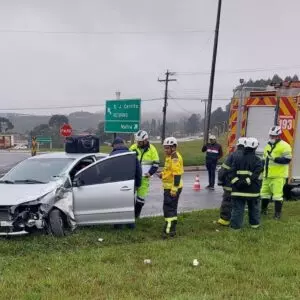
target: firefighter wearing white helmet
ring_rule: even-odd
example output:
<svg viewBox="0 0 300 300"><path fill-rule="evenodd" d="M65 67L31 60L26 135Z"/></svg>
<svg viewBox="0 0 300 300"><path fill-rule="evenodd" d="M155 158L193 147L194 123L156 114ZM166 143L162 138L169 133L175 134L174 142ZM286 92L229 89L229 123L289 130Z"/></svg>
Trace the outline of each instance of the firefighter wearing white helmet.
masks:
<svg viewBox="0 0 300 300"><path fill-rule="evenodd" d="M177 215L177 211L179 198L182 190L183 184L182 176L184 172L183 165L183 160L181 155L177 150L177 142L176 138L172 137L167 137L163 143L165 155L165 164L163 170L159 175L162 180L164 192L164 197L163 210L165 221L165 225L163 231L163 238L172 237L176 236Z"/></svg>
<svg viewBox="0 0 300 300"><path fill-rule="evenodd" d="M150 177L158 171L159 165L159 156L157 151L154 145L150 144L149 140L149 136L147 132L143 130L139 130L135 135L136 143L131 146L130 149L132 151L136 151L138 159L141 163L143 175L142 178L141 186L137 189L137 193L135 205L135 217L139 218L143 207L145 203L145 200L149 192L150 182Z"/></svg>
<svg viewBox="0 0 300 300"><path fill-rule="evenodd" d="M275 210L274 219L280 219L282 210L283 198L283 189L289 174L289 164L292 158L292 150L291 146L280 138L282 131L280 126L272 126L269 131L269 141L267 145L264 150L264 157L263 155L265 161L264 168L263 180L261 192L261 210L262 214L267 214L268 205L271 199L273 199L275 206Z"/></svg>
<svg viewBox="0 0 300 300"><path fill-rule="evenodd" d="M263 171L263 161L257 156L255 152L259 144L256 138L247 138L244 142L244 149L243 154L237 157L234 161L231 170L231 178L232 190L231 195L232 201L232 205L231 228L235 229L239 229L242 227L245 207L247 203L248 209L249 221L251 228L258 228L260 224L260 213L259 200L261 185L261 175Z"/></svg>
<svg viewBox="0 0 300 300"><path fill-rule="evenodd" d="M236 146L236 151L230 154L222 165L218 173L218 185L223 187L223 197L220 209L220 216L217 223L224 226L229 226L230 224L232 206L231 203L231 193L232 189L230 181L230 174L233 163L237 157L243 154L245 142L247 138L243 137L238 139Z"/></svg>

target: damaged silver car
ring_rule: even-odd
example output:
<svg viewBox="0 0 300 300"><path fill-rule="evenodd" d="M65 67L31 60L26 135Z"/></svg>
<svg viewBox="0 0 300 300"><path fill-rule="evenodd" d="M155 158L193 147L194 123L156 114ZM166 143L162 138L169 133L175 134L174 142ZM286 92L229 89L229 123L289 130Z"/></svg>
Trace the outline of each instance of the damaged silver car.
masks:
<svg viewBox="0 0 300 300"><path fill-rule="evenodd" d="M107 224L119 224L134 223L134 201L135 153L123 153L113 156L99 153L95 154L69 154L62 152L56 153L43 154L29 158L18 164L0 179L0 235L17 235L30 233L39 230L58 236L64 236L70 231L74 230L77 226Z"/></svg>

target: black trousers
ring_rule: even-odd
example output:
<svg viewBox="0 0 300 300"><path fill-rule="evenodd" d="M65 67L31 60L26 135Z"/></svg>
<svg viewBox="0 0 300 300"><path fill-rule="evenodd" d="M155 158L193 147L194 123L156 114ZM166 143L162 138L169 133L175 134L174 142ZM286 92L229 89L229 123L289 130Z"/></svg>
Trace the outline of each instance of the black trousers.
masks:
<svg viewBox="0 0 300 300"><path fill-rule="evenodd" d="M173 235L176 233L177 217L178 203L180 195L182 191L182 187L177 191L176 196L172 196L169 189L165 189L164 192L164 196L163 209L164 217L166 222L164 228L164 233Z"/></svg>
<svg viewBox="0 0 300 300"><path fill-rule="evenodd" d="M256 228L259 226L260 222L260 200L257 196L257 198L247 197L234 197L233 195L232 200L232 208L231 227L234 229L239 229L241 228L243 224L244 212L246 204L247 202L248 208L248 212L249 222L251 227Z"/></svg>
<svg viewBox="0 0 300 300"><path fill-rule="evenodd" d="M230 221L231 217L232 204L231 201L231 192L229 191L224 190L223 195L223 197L220 209L220 218L226 221Z"/></svg>
<svg viewBox="0 0 300 300"><path fill-rule="evenodd" d="M215 178L217 163L217 161L213 161L209 160L210 161L206 161L206 167L208 172L209 180L209 185L210 187L214 187L215 183Z"/></svg>

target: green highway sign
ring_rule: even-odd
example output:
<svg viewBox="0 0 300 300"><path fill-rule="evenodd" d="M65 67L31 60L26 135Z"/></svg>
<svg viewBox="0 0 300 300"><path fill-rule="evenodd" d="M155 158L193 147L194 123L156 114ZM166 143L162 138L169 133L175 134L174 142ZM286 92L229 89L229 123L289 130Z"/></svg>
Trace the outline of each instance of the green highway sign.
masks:
<svg viewBox="0 0 300 300"><path fill-rule="evenodd" d="M52 142L52 138L50 137L43 137L41 136L39 137L40 136L36 137L36 141L41 143L45 142L43 143L48 143L46 142L51 143Z"/></svg>
<svg viewBox="0 0 300 300"><path fill-rule="evenodd" d="M137 132L140 128L141 103L141 99L125 99L121 100L106 100L105 125L105 132L110 133L133 133Z"/></svg>

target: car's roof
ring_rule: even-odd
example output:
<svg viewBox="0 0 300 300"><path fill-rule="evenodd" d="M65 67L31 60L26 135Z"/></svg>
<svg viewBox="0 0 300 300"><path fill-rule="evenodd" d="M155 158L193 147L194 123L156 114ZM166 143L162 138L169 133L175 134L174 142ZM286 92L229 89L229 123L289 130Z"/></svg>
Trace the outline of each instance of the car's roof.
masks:
<svg viewBox="0 0 300 300"><path fill-rule="evenodd" d="M104 157L108 155L107 153L68 153L61 151L63 152L51 152L37 155L37 156L30 157L29 159L33 159L50 158L55 158L59 159L64 158L76 159L80 159L91 155L95 155L97 157Z"/></svg>

